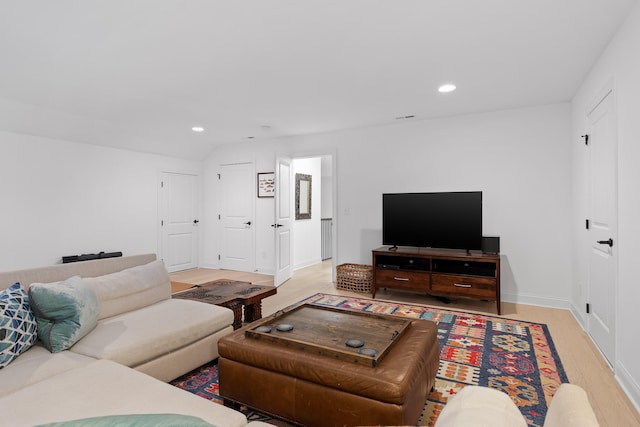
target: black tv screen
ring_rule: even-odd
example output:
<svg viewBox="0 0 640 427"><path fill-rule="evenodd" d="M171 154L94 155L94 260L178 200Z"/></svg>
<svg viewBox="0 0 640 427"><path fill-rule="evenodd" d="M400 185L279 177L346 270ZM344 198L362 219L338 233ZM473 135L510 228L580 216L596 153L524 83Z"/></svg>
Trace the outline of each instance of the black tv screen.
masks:
<svg viewBox="0 0 640 427"><path fill-rule="evenodd" d="M482 234L482 191L468 192L406 193L383 194L383 245L460 249L469 250L481 250Z"/></svg>

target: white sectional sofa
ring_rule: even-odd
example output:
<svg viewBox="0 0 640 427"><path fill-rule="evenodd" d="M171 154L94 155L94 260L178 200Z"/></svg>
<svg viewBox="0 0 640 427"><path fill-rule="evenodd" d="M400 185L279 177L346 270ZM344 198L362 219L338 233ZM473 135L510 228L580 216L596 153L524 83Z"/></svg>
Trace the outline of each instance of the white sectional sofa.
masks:
<svg viewBox="0 0 640 427"><path fill-rule="evenodd" d="M449 400L436 421L435 427L528 427L527 422L511 398L505 393L499 390L480 386L466 386ZM586 392L580 387L574 384L564 383L559 387L551 401L542 427L598 427L599 424L591 406Z"/></svg>
<svg viewBox="0 0 640 427"><path fill-rule="evenodd" d="M0 273L0 291L14 289L17 282L24 291L30 291L32 309L42 318L46 300L41 295L69 287L74 292L74 286L91 290L89 304L82 301L78 304L83 313L91 309L91 301L97 301L98 308L87 333L68 347L56 348L52 342L53 331L0 369L0 426L30 426L95 417L140 414L175 414L196 417L219 427L247 425L247 418L241 413L211 402L165 383L218 357L217 344L219 338L232 331L233 314L231 310L210 304L172 298L169 276L163 264L152 254L110 258ZM44 323L38 318L39 330ZM56 327L63 323L55 320Z"/></svg>

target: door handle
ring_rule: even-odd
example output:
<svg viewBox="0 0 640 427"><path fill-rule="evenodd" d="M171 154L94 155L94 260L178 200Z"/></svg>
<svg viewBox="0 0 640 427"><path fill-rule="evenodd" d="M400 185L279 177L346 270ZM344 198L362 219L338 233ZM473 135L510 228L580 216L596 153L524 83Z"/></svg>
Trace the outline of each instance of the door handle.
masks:
<svg viewBox="0 0 640 427"><path fill-rule="evenodd" d="M244 224L249 226L253 223L250 221L246 222Z"/></svg>
<svg viewBox="0 0 640 427"><path fill-rule="evenodd" d="M198 224L199 222L199 220L195 219L193 221L194 224Z"/></svg>
<svg viewBox="0 0 640 427"><path fill-rule="evenodd" d="M597 241L598 244L605 244L611 247L613 246L613 241L610 237L608 240L605 240Z"/></svg>
<svg viewBox="0 0 640 427"><path fill-rule="evenodd" d="M278 228L282 227L284 225L279 224L275 223L277 224L272 224L271 227Z"/></svg>

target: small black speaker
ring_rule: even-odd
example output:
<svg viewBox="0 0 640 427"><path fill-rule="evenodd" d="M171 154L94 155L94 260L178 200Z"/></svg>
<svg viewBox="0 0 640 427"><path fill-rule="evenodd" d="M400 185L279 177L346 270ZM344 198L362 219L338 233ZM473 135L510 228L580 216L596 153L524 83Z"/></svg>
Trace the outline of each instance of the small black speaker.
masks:
<svg viewBox="0 0 640 427"><path fill-rule="evenodd" d="M482 253L489 254L500 254L500 236L483 236L481 245Z"/></svg>

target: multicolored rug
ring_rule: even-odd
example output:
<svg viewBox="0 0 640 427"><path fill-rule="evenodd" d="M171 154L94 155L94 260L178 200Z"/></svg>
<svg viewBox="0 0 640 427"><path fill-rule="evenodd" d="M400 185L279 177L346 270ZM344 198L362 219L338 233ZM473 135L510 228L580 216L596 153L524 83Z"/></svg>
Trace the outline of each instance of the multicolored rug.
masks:
<svg viewBox="0 0 640 427"><path fill-rule="evenodd" d="M433 321L438 324L438 335L440 346L440 366L434 391L429 395L418 425L433 426L438 415L448 400L466 385L480 385L498 389L508 394L519 408L530 426L542 426L549 402L562 382L569 382L546 325L490 316L424 306L326 294L316 294L303 302L320 305L381 314L387 314ZM218 395L217 364L213 362L175 380L172 384L208 399L222 402ZM248 409L244 412L252 419L269 419Z"/></svg>

